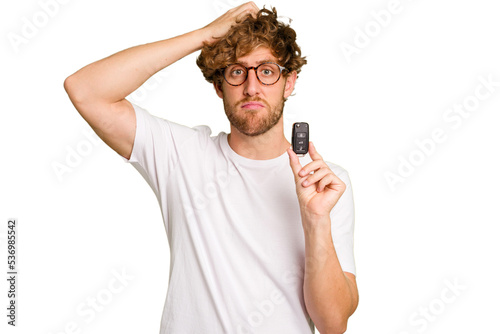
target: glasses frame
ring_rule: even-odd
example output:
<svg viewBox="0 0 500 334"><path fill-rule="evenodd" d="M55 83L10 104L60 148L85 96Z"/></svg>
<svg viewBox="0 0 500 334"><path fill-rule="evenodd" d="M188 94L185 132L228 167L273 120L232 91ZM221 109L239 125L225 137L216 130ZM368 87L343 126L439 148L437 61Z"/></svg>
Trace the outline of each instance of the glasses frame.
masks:
<svg viewBox="0 0 500 334"><path fill-rule="evenodd" d="M235 63L227 65L227 66L222 69L222 72L224 79L229 85L234 86L239 86L246 82L248 78L249 70L253 69L258 80L262 85L269 86L276 84L280 79L282 75L283 71L284 71L288 70L284 67L274 62L265 62L256 66L248 67L245 66L239 63ZM278 77L276 81L270 84L265 84L267 83L262 82L258 75L257 69L262 65L264 65L265 64L272 64L277 65L280 70L279 76ZM235 65L239 65L246 69L246 75L244 80L239 84L231 84L227 79L225 75L225 70L229 67Z"/></svg>

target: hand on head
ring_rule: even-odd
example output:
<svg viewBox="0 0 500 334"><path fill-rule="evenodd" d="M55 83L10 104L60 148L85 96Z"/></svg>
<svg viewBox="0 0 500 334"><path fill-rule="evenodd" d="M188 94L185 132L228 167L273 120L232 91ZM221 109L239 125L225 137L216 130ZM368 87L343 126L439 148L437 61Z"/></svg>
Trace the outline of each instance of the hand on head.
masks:
<svg viewBox="0 0 500 334"><path fill-rule="evenodd" d="M223 36L228 32L232 25L242 20L248 15L256 16L260 9L256 5L252 0L239 6L231 9L203 28L207 31L208 38L207 42L210 43L215 42L219 38Z"/></svg>

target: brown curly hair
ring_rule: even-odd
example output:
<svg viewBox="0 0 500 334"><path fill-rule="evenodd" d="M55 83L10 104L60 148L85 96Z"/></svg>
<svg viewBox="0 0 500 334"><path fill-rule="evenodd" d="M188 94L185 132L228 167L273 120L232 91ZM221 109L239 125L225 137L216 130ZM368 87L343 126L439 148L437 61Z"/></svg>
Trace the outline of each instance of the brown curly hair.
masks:
<svg viewBox="0 0 500 334"><path fill-rule="evenodd" d="M222 69L228 65L234 63L240 57L247 55L260 46L264 46L270 48L274 56L278 59L278 63L286 68L285 76L289 73L295 71L299 73L302 66L307 63L305 57L301 57L301 51L296 42L296 33L290 26L278 21L276 9L273 6L272 11L264 8L259 11L255 17L248 15L242 21L237 23L231 27L227 34L219 39L214 43L204 45L201 52L196 61L206 80L211 83L215 82L217 86L221 87L223 79Z"/></svg>

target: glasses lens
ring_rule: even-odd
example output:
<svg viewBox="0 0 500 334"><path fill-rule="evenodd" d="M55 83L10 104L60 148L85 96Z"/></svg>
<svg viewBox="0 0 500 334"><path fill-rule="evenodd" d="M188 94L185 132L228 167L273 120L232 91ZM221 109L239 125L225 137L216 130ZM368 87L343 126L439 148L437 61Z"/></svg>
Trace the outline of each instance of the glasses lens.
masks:
<svg viewBox="0 0 500 334"><path fill-rule="evenodd" d="M227 81L232 85L237 85L241 84L246 80L247 74L246 68L241 65L237 64L236 64L228 66L225 70L224 75L224 76Z"/></svg>
<svg viewBox="0 0 500 334"><path fill-rule="evenodd" d="M275 83L279 80L281 72L280 68L277 64L273 63L264 63L255 68L257 76L262 83L266 85L271 85ZM237 64L233 64L226 67L224 73L224 77L229 84L234 85L239 85L246 81L247 77L247 69L243 65Z"/></svg>
<svg viewBox="0 0 500 334"><path fill-rule="evenodd" d="M258 65L257 73L258 77L261 81L262 83L267 84L273 84L279 80L280 74L280 69L277 64L271 63L264 63L259 66Z"/></svg>

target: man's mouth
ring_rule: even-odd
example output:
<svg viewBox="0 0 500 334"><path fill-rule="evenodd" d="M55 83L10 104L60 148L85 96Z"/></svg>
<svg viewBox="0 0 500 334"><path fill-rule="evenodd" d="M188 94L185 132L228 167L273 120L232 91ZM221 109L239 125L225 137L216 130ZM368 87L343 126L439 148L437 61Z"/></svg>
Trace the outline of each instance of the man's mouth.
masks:
<svg viewBox="0 0 500 334"><path fill-rule="evenodd" d="M254 101L249 101L251 102L246 102L241 105L241 108L246 109L256 109L263 108L264 106L264 104L260 102Z"/></svg>

